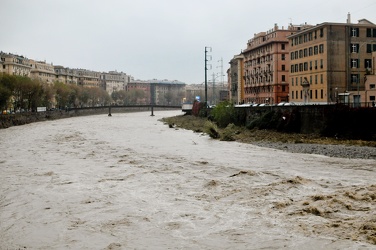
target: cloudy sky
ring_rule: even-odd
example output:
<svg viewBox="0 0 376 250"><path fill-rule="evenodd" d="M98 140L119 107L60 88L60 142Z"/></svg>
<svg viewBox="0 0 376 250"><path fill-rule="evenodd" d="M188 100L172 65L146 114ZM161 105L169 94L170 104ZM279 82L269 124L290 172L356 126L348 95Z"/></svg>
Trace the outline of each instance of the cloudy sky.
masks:
<svg viewBox="0 0 376 250"><path fill-rule="evenodd" d="M225 75L232 57L246 47L247 40L253 38L254 34L271 29L276 22L280 27L287 27L289 23L298 24L318 24L324 22L346 22L347 15L350 11L352 22L365 18L376 24L376 2L372 0L321 0L313 1L291 0L286 1L276 0L263 1L241 0L105 0L0 0L0 50L59 65L72 68L82 68L98 71L106 71L115 70L124 72L142 80L157 79L178 80L189 84L204 82L204 69L205 47L211 47L212 69L208 73L211 79L212 73L219 77L215 81L220 80L222 59L223 63L223 71Z"/></svg>

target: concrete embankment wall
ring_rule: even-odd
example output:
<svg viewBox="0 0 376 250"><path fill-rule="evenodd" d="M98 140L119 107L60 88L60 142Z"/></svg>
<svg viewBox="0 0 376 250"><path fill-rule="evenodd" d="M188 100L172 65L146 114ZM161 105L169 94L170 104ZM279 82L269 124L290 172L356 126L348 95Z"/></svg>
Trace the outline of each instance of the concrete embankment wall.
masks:
<svg viewBox="0 0 376 250"><path fill-rule="evenodd" d="M43 121L60 119L78 116L95 115L100 114L119 113L132 112L151 111L151 107L111 107L111 111L108 107L93 107L91 108L86 108L66 110L60 110L41 112L31 112L12 114L0 115L0 129L27 124L30 123ZM154 110L166 110L166 108L158 108L154 107Z"/></svg>
<svg viewBox="0 0 376 250"><path fill-rule="evenodd" d="M339 105L306 105L308 106L258 107L249 107L245 108L245 118L244 122L246 126L252 124L260 124L270 129L276 129L283 132L293 132L309 134L314 133L330 137L338 137L352 139L376 140L376 108L351 108L347 106ZM263 120L262 123L258 121Z"/></svg>

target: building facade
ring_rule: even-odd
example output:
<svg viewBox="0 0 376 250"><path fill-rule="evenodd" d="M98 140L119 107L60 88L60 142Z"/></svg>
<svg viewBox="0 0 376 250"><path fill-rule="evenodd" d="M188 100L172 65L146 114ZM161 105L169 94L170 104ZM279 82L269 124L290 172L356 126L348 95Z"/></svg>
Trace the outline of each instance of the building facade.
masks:
<svg viewBox="0 0 376 250"><path fill-rule="evenodd" d="M350 103L351 102L359 104L366 101L363 97L362 101L359 92L365 90L365 76L372 67L372 59L371 52L376 49L376 25L364 19L361 20L356 24L351 23L349 15L347 23L323 23L307 29L303 30L288 37L290 46L290 56L289 95L292 102L298 103L325 104L334 103L338 101L339 96L347 95L347 93L352 92Z"/></svg>
<svg viewBox="0 0 376 250"><path fill-rule="evenodd" d="M104 89L103 83L101 82L100 77L101 73L100 72L83 69L74 69L75 72L78 77L78 85L85 87L96 87Z"/></svg>
<svg viewBox="0 0 376 250"><path fill-rule="evenodd" d="M39 80L41 82L49 84L53 84L56 80L56 75L53 64L47 63L43 61L40 61L30 60L31 64L30 78Z"/></svg>
<svg viewBox="0 0 376 250"><path fill-rule="evenodd" d="M30 77L30 73L32 69L32 64L31 60L23 56L21 56L9 53L0 52L0 73L6 73L4 74L14 75L25 76Z"/></svg>
<svg viewBox="0 0 376 250"><path fill-rule="evenodd" d="M76 70L68 68L61 66L54 66L54 68L56 76L56 81L61 82L66 84L70 84L77 85L78 83L78 75Z"/></svg>
<svg viewBox="0 0 376 250"><path fill-rule="evenodd" d="M262 32L255 34L253 38L248 41L247 48L241 53L244 57L244 70L243 74L244 82L244 97L239 98L245 103L258 103L275 104L284 101L288 101L289 97L289 48L289 43L287 37L310 26L308 25L289 25L287 29L281 29L275 24L274 28L266 32Z"/></svg>
<svg viewBox="0 0 376 250"><path fill-rule="evenodd" d="M232 60L228 63L230 63L230 67L228 71L227 70L228 80L228 85L229 97L230 101L234 104L240 104L245 102L245 98L244 79L243 75L244 69L244 56L241 54L234 56Z"/></svg>
<svg viewBox="0 0 376 250"><path fill-rule="evenodd" d="M155 87L154 88L154 92L153 90L155 104L162 105L181 105L185 96L185 88L186 84L182 82L176 80L172 81L166 80L155 80L155 79L150 81L150 85Z"/></svg>
<svg viewBox="0 0 376 250"><path fill-rule="evenodd" d="M101 84L105 89L107 91L109 95L116 91L125 90L127 85L130 81L131 77L126 74L126 73L114 71L110 71L107 73L104 72L100 74Z"/></svg>

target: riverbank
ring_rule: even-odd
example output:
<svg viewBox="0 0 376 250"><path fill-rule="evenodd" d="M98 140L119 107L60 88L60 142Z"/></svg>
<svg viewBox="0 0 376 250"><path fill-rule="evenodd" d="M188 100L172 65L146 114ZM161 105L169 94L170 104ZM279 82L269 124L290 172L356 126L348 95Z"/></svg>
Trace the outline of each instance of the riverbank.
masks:
<svg viewBox="0 0 376 250"><path fill-rule="evenodd" d="M244 127L234 127L224 129L216 128L219 134L230 133L233 140L238 142L247 143L263 147L271 148L296 153L303 153L324 155L332 157L368 159L376 159L376 141L350 140L343 140L334 138L322 137L316 134L279 133L279 132L268 130L260 130L256 129L250 130ZM205 130L205 123L208 119L189 115L179 115L177 116L164 118L161 120L174 129L181 128L191 130L202 134Z"/></svg>

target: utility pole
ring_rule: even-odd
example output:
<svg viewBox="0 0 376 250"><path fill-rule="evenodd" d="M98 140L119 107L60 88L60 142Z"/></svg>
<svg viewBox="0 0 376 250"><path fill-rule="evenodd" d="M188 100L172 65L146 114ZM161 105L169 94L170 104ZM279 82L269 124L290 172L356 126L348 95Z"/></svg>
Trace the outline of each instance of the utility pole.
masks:
<svg viewBox="0 0 376 250"><path fill-rule="evenodd" d="M205 104L206 108L208 107L207 94L207 74L208 66L207 62L211 60L211 56L208 56L207 53L210 52L211 52L211 47L205 47Z"/></svg>

